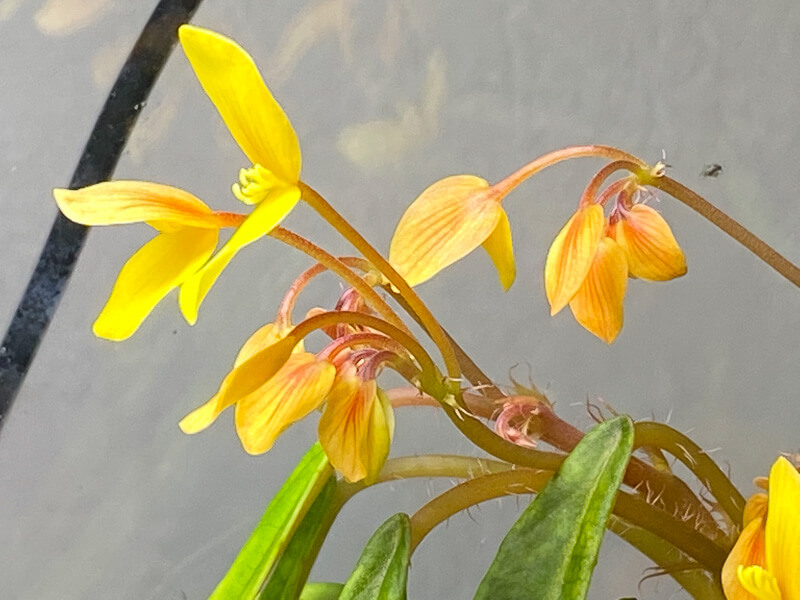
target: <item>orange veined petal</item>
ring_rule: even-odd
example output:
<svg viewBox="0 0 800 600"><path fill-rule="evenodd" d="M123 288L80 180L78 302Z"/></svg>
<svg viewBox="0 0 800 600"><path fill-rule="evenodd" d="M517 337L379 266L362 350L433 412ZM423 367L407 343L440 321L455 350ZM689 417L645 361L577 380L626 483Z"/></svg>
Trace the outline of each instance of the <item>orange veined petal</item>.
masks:
<svg viewBox="0 0 800 600"><path fill-rule="evenodd" d="M666 221L655 209L643 204L635 204L626 216L615 223L609 230L609 235L614 238L626 254L630 274L635 277L656 281L669 280L684 275L687 269L684 255Z"/></svg>
<svg viewBox="0 0 800 600"><path fill-rule="evenodd" d="M440 271L468 254L485 242L496 229L503 211L498 201L491 192L488 182L480 177L469 175L459 175L445 178L431 185L410 205L400 220L391 242L389 256L390 262L412 287L428 280ZM501 272L501 278L509 276Z"/></svg>
<svg viewBox="0 0 800 600"><path fill-rule="evenodd" d="M66 217L75 222L85 225L111 225L153 221L177 224L190 227L217 229L226 225L225 221L200 200L191 194L178 188L144 181L111 181L100 183L77 190L55 189L53 193L59 208Z"/></svg>
<svg viewBox="0 0 800 600"><path fill-rule="evenodd" d="M115 283L108 301L93 325L93 332L99 337L117 341L125 339L133 334L159 301L205 263L214 250L218 240L218 229L184 228L171 233L161 233L138 250L124 265Z"/></svg>
<svg viewBox="0 0 800 600"><path fill-rule="evenodd" d="M578 209L559 232L551 246L546 259L544 278L547 298L551 306L551 315L555 315L567 305L583 284L592 264L603 234L605 220L602 206L593 204Z"/></svg>
<svg viewBox="0 0 800 600"><path fill-rule="evenodd" d="M225 245L199 270L181 286L179 301L181 310L186 320L192 325L196 322L200 305L212 286L224 269L240 249L267 234L279 224L299 201L300 193L298 187L283 188L283 193L272 197L260 203L235 231Z"/></svg>
<svg viewBox="0 0 800 600"><path fill-rule="evenodd" d="M483 242L483 246L492 260L497 270L501 284L506 292L509 290L515 279L516 272L510 224L505 211L501 210L500 217L494 230L487 239Z"/></svg>
<svg viewBox="0 0 800 600"><path fill-rule="evenodd" d="M780 457L772 466L769 477L768 510L766 525L766 568L777 580L784 600L800 600L800 473L786 458Z"/></svg>
<svg viewBox="0 0 800 600"><path fill-rule="evenodd" d="M301 168L301 158L298 140L289 120L265 84L253 60L247 52L231 39L212 31L189 25L182 25L179 30L179 37L183 48L202 86L216 107L236 141L252 163L261 165L286 182L294 184L298 182Z"/></svg>
<svg viewBox="0 0 800 600"><path fill-rule="evenodd" d="M725 562L722 569L721 578L723 589L728 600L757 600L757 597L749 593L742 585L738 576L738 570L740 566L760 565L765 566L765 543L763 517L757 517L749 522L740 535Z"/></svg>
<svg viewBox="0 0 800 600"><path fill-rule="evenodd" d="M571 300L569 305L576 319L581 325L607 343L612 343L623 325L623 304L627 283L627 264L624 253L614 240L605 236L601 241L595 254L594 259L581 287Z"/></svg>
<svg viewBox="0 0 800 600"><path fill-rule="evenodd" d="M184 433L191 434L199 432L211 425L223 410L256 391L267 383L289 360L299 340L284 336L271 345L256 351L244 360L237 360L236 366L227 374L215 395L203 405L193 411L180 421L179 426Z"/></svg>
<svg viewBox="0 0 800 600"><path fill-rule="evenodd" d="M270 449L276 439L286 428L307 415L322 403L333 385L336 369L329 361L319 359L313 354L302 352L292 355L279 372L260 388L237 402L235 410L236 429L245 450L251 454L261 454Z"/></svg>
<svg viewBox="0 0 800 600"><path fill-rule="evenodd" d="M387 397L378 389L375 380L361 381L357 377L338 379L330 394L318 427L319 439L332 465L351 483L365 479L369 482L374 481L388 456L394 425L393 413Z"/></svg>
<svg viewBox="0 0 800 600"><path fill-rule="evenodd" d="M744 527L753 520L760 517L765 517L768 506L768 496L764 493L755 493L747 501L744 508L742 521Z"/></svg>
<svg viewBox="0 0 800 600"><path fill-rule="evenodd" d="M278 326L274 323L268 323L260 328L250 336L238 353L234 363L234 368L239 366L260 351L276 343L286 336L290 329L284 329ZM303 351L303 342L301 340L294 349L294 353Z"/></svg>

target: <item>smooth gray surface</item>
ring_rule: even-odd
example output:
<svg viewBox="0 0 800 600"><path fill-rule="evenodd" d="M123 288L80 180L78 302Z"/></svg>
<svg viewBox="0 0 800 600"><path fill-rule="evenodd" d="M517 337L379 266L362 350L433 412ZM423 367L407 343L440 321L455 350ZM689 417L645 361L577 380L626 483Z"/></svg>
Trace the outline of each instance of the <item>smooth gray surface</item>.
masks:
<svg viewBox="0 0 800 600"><path fill-rule="evenodd" d="M796 180L800 142L800 7L794 2L577 2L358 0L247 2L207 0L194 21L232 35L253 54L301 137L305 177L384 250L405 207L426 185L448 174L471 172L495 181L541 153L573 143L607 143L655 161L666 148L673 176L693 187L795 260L800 258ZM124 260L149 236L144 226L92 231L71 284L0 438L0 574L4 599L199 599L213 588L277 487L315 435L312 421L295 426L268 455L252 459L240 449L229 414L207 432L186 438L175 424L214 392L247 335L272 317L283 291L307 260L269 239L241 253L209 296L193 329L181 321L174 297L163 302L135 336L121 345L95 339L89 330ZM518 379L530 372L572 422L587 427L584 400L602 398L635 418L668 418L730 467L746 494L753 476L765 473L778 452L798 450L796 342L800 333L800 293L711 226L669 198L659 204L687 254L689 274L667 285L633 281L629 287L624 331L611 348L591 337L566 313L550 319L541 278L545 252L599 162L564 164L533 179L505 201L515 237L519 281L503 295L487 257L477 252L420 289L432 310L480 364L503 383L514 364ZM65 184L118 68L154 2L0 0L0 254L0 312L8 323L56 212L49 189ZM228 189L245 160L202 93L179 49L162 74L116 177L149 179L184 187L218 208L237 209ZM410 598L468 598L522 504L512 499L486 505L437 529L414 556ZM444 483L411 482L370 490L346 508L314 569L314 579L343 580L370 532L393 510L413 511ZM672 598L676 587L664 577L637 585L647 562L609 535L590 597ZM440 413L400 410L393 456L432 451L473 452ZM300 206L287 223L340 253L348 250L310 211ZM340 288L333 278L310 289L297 312L334 302ZM699 177L704 163L724 165L718 180Z"/></svg>

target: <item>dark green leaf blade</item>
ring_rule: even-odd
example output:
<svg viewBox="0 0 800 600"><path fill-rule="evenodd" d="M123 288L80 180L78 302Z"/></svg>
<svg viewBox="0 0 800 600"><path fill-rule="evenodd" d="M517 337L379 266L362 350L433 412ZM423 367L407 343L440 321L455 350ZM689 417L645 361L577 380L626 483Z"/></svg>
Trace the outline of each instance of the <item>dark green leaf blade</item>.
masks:
<svg viewBox="0 0 800 600"><path fill-rule="evenodd" d="M302 591L308 596L313 590L306 592L304 586L311 568L317 556L321 546L342 504L336 501L336 480L331 476L328 481L301 522L276 564L265 585L258 595L258 600L296 600ZM333 597L338 599L338 592Z"/></svg>
<svg viewBox="0 0 800 600"><path fill-rule="evenodd" d="M295 530L323 487L330 478L333 471L321 446L317 443L307 452L268 506L257 526L224 577L210 596L210 600L248 600L256 598L260 589Z"/></svg>
<svg viewBox="0 0 800 600"><path fill-rule="evenodd" d="M628 462L633 442L633 424L627 416L621 416L598 425L585 436L566 459L559 470L527 508L505 537L475 596L475 600L516 600L520 598L535 598L545 600L579 600L585 598L604 532Z"/></svg>
<svg viewBox="0 0 800 600"><path fill-rule="evenodd" d="M339 600L405 600L408 569L410 558L410 520L407 514L399 513L392 516L378 528L367 543L359 559L353 572L342 590Z"/></svg>

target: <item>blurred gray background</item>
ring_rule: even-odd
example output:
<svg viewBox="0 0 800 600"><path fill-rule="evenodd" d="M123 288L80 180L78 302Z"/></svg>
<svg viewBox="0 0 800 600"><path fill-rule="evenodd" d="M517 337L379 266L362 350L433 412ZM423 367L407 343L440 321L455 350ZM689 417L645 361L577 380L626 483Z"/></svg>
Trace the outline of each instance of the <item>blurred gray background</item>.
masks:
<svg viewBox="0 0 800 600"><path fill-rule="evenodd" d="M495 181L542 153L571 144L614 144L654 162L665 149L672 173L795 260L800 260L797 178L800 141L800 4L790 1L762 3L699 0L586 2L415 0L206 0L193 21L233 36L252 53L301 138L305 179L323 193L380 248L387 249L393 228L407 205L425 186L446 175L471 172ZM282 293L308 260L269 238L241 252L209 296L193 329L181 320L174 295L161 303L133 338L119 345L94 338L90 329L124 260L151 236L145 226L92 230L70 285L0 437L0 596L15 599L201 599L213 589L277 488L315 436L313 418L292 428L266 456L250 457L240 449L229 413L202 435L184 437L175 423L214 392L248 334L272 318ZM600 398L637 418L657 418L689 433L727 467L747 495L780 451L798 451L800 292L686 207L666 198L659 205L687 254L689 275L668 284L630 282L623 333L610 348L580 328L567 312L550 318L541 275L546 251L599 162L586 160L559 165L528 182L507 199L518 264L518 281L505 295L485 254L477 252L419 289L437 316L479 363L500 382L530 377L557 402L557 412L583 428L590 425L583 403ZM111 0L0 0L0 319L8 324L57 211L49 190L66 185L110 85L155 2ZM239 168L247 165L177 48L148 102L115 177L147 179L184 187L219 209L238 209L229 191ZM415 554L410 577L411 599L469 598L502 538L527 500L491 502L436 529ZM336 523L311 576L316 580L344 580L371 531L393 511L412 512L448 482L414 481L375 488L353 499ZM649 563L609 534L592 585L591 598L684 598L669 578L639 581ZM399 409L393 456L427 452L475 453L443 416L431 409ZM342 254L350 250L315 215L301 205L286 223ZM330 277L309 288L297 311L335 302L340 284ZM724 166L717 179L699 176L709 162Z"/></svg>

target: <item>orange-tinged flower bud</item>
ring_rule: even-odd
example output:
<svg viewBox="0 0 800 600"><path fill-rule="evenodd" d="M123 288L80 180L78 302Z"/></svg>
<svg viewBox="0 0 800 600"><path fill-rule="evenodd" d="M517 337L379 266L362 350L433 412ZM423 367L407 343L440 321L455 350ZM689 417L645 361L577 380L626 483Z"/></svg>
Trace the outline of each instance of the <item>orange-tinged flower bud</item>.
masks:
<svg viewBox="0 0 800 600"><path fill-rule="evenodd" d="M394 428L394 419L392 409L388 399L373 379L364 381L352 372L339 377L329 395L326 407L319 423L319 440L331 463L348 481L355 482L365 479L369 483L376 478L388 455Z"/></svg>
<svg viewBox="0 0 800 600"><path fill-rule="evenodd" d="M603 234L605 220L602 206L593 204L579 208L560 231L553 242L547 256L545 267L545 284L546 294L551 307L551 315L555 315L569 303L581 287L591 267Z"/></svg>
<svg viewBox="0 0 800 600"><path fill-rule="evenodd" d="M608 234L615 239L625 253L628 263L629 271L632 276L653 281L665 281L684 275L687 270L684 255L666 221L655 209L643 204L635 204L620 217L609 229Z"/></svg>
<svg viewBox="0 0 800 600"><path fill-rule="evenodd" d="M293 423L303 418L319 406L325 399L333 384L336 371L331 363L310 353L300 352L292 355L281 369L261 387L238 401L235 410L235 419L236 429L245 450L251 454L260 454L269 450L279 435Z"/></svg>
<svg viewBox="0 0 800 600"><path fill-rule="evenodd" d="M507 290L514 281L515 271L510 226L500 203L501 196L490 187L486 180L472 175L449 176L431 185L409 206L400 221L391 242L389 255L391 263L412 286L422 283L483 244L497 268L502 285Z"/></svg>
<svg viewBox="0 0 800 600"><path fill-rule="evenodd" d="M623 323L623 304L627 283L627 264L624 253L617 243L606 236L600 242L582 286L573 297L569 304L576 319L581 325L607 343L611 343L619 333Z"/></svg>

